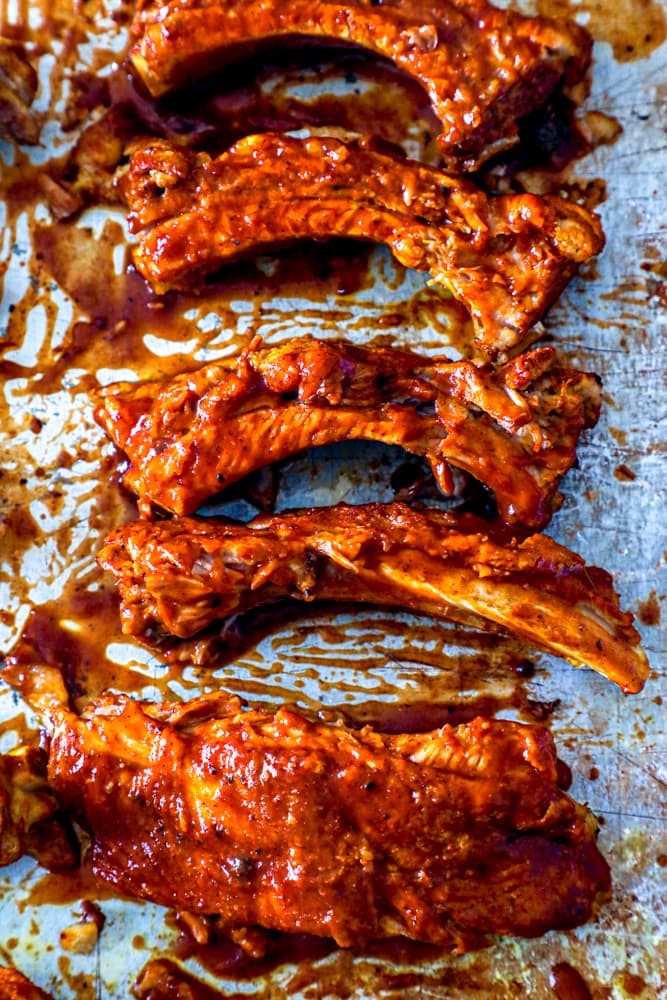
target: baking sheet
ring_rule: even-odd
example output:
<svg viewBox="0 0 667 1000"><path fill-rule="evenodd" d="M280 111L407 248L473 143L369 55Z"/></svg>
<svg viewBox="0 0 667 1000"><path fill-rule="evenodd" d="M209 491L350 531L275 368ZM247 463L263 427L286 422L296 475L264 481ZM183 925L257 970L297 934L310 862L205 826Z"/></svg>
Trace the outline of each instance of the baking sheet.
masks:
<svg viewBox="0 0 667 1000"><path fill-rule="evenodd" d="M187 300L128 331L124 313L126 245L122 214L104 209L55 227L47 207L22 211L19 185L11 186L3 215L0 325L3 368L0 648L9 652L36 607L81 651L88 629L107 629L107 659L102 680L176 698L218 684L263 701L293 700L312 710L378 713L379 706L496 697L511 716L512 666L524 654L538 667L524 692L541 705L556 702L546 719L574 776L572 793L603 819L600 845L612 868L615 895L594 925L533 941L504 940L485 952L462 957L339 951L281 966L256 979L222 983L230 995L384 997L553 997L553 967L564 961L580 971L593 997L667 997L667 742L665 736L665 596L667 589L666 475L667 413L667 194L664 185L667 120L667 46L654 35L667 7L627 3L625 36L610 37L616 7L573 5L598 40L590 94L584 107L615 119L624 131L614 143L602 144L571 168L565 184L607 195L600 205L608 245L600 259L573 282L545 320L546 333L576 364L601 373L606 399L600 423L581 440L578 465L564 481L565 502L548 531L556 538L613 573L625 607L635 610L653 672L642 694L625 698L604 679L501 640L461 639L460 632L404 614L361 609L335 614L315 611L275 625L214 672L163 667L147 650L123 639L103 598L106 589L93 560L104 534L130 511L112 478L112 451L94 424L87 390L92 384L162 372L230 353L258 332L270 343L300 333L409 344L430 352L461 344L461 313L421 275L403 270L380 248L370 254L347 247L355 266L346 270L324 256L329 271L347 276L347 289L324 277L317 295L287 272L304 259L263 259L252 283L242 270L218 299ZM80 898L94 898L92 885L47 875L25 858L0 873L0 956L59 997L127 997L137 973L151 956L170 953L176 933L160 908L98 896L107 923L91 955L70 954L60 947L60 931L80 918ZM38 8L6 4L2 21L43 46L37 110L45 115L41 146L29 154L36 164L70 148L78 133L58 127L74 85L56 62L110 77L127 41L122 5L91 4ZM401 460L392 450L354 445L306 454L283 472L278 506L391 498L390 473ZM306 100L315 84L374 101L372 82L301 69L278 85L296 101ZM0 750L15 744L20 706L15 694L2 686ZM73 277L82 258L93 249L109 272ZM414 128L409 153L432 156ZM637 43L639 20L654 31L653 42ZM2 144L8 172L19 154ZM102 681L88 670L89 691Z"/></svg>

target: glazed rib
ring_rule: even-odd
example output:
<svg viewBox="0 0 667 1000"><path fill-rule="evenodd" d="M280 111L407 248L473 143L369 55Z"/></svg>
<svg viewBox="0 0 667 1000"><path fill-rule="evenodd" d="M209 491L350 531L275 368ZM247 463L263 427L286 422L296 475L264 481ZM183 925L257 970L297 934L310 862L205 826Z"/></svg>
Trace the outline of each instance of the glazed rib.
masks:
<svg viewBox="0 0 667 1000"><path fill-rule="evenodd" d="M514 11L499 10L480 0L440 0L434 4L416 0L385 0L381 5L367 0L341 4L333 0L223 0L170 0L165 4L141 1L133 26L136 42L130 54L131 64L152 95L156 97L270 44L282 49L292 40L302 47L306 42L356 44L389 59L424 86L443 129L438 143L450 167L475 170L487 158L517 141L518 119L539 107L562 80L571 83L582 78L590 62L591 42L587 33L571 21L522 16Z"/></svg>
<svg viewBox="0 0 667 1000"><path fill-rule="evenodd" d="M46 757L39 748L25 746L0 756L0 867L12 864L25 854L33 856L45 867L55 870L73 867L77 862L73 837L68 823L62 815L62 808L46 779Z"/></svg>
<svg viewBox="0 0 667 1000"><path fill-rule="evenodd" d="M23 49L16 44L4 39L0 39L0 138L11 138L21 143L30 144L37 143L39 136L39 128L30 108L37 92L38 78Z"/></svg>
<svg viewBox="0 0 667 1000"><path fill-rule="evenodd" d="M302 239L360 238L388 245L402 265L427 272L465 306L473 319L477 348L493 357L519 348L531 326L541 317L582 263L603 249L603 236L598 218L582 207L556 197L525 194L488 197L470 183L421 164L327 138L300 139L271 132L242 139L216 159L177 148L160 139L135 150L123 185L132 231L141 233L134 255L135 266L157 291L189 286L231 260Z"/></svg>
<svg viewBox="0 0 667 1000"><path fill-rule="evenodd" d="M250 925L333 937L343 947L373 938L400 935L464 950L482 943L487 933L532 935L585 922L609 891L609 869L595 846L595 818L558 787L556 752L549 732L538 727L486 718L424 734L398 736L312 723L286 707L274 713L241 710L240 700L222 694L201 697L185 705L138 703L125 696L109 694L89 704L82 718L62 709L54 713L48 776L59 795L92 836L94 872L123 893L194 913L219 914L230 929Z"/></svg>
<svg viewBox="0 0 667 1000"><path fill-rule="evenodd" d="M97 559L101 566L114 574L121 598L122 631L135 635L150 635L161 629L179 637L190 637L217 619L285 598L355 601L397 606L476 627L506 630L579 666L591 666L630 693L641 690L649 668L630 614L621 612L610 576L544 535L534 535L521 542L495 540L481 519L430 510L419 511L397 504L345 505L258 518L244 526L186 518L155 522L139 521L121 526L108 538Z"/></svg>
<svg viewBox="0 0 667 1000"><path fill-rule="evenodd" d="M345 342L325 342L305 337L267 348L256 338L242 354L162 382L118 383L102 389L94 417L130 461L123 482L139 496L143 511L150 512L152 505L177 514L193 513L206 499L258 468L309 447L349 439L370 439L395 444L426 458L443 493L455 492L450 466L466 471L495 491L499 520L535 528L545 525L558 498L556 485L575 459L580 429L592 426L599 416L600 390L596 376L558 367L552 348L534 350L496 370L488 365L426 357L394 348L364 349Z"/></svg>

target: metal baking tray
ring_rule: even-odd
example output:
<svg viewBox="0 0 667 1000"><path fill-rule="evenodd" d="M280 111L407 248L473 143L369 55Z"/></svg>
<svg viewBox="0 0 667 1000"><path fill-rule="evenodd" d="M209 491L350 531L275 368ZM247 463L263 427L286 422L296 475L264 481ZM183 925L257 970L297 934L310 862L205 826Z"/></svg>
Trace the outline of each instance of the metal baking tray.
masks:
<svg viewBox="0 0 667 1000"><path fill-rule="evenodd" d="M127 43L127 6L95 0L90 3L5 4L1 30L26 39L38 59L41 84L36 106L43 123L41 145L20 153L3 143L0 332L1 360L0 650L8 653L26 628L45 657L70 659L83 698L107 685L174 699L219 685L272 705L287 700L332 717L381 718L403 706L450 706L455 713L493 704L503 716L517 717L530 705L554 733L562 758L573 768L573 796L587 802L603 823L599 844L613 869L614 897L592 925L534 940L503 939L482 952L458 957L411 947L312 952L287 945L272 966L232 968L217 981L191 956L184 966L235 997L569 997L561 963L577 970L594 998L667 998L667 786L666 691L667 497L667 195L664 184L667 123L667 45L664 41L665 8L629 1L622 31L610 5L573 4L571 11L596 37L590 93L578 114L595 147L562 176L563 190L595 200L608 237L604 254L573 282L545 319L544 335L574 363L602 375L605 402L600 423L581 441L578 464L562 483L565 501L548 532L613 574L625 608L634 609L653 671L641 695L625 697L601 677L528 650L513 640L481 637L403 613L354 608L314 610L264 624L213 670L164 664L149 650L122 637L109 589L93 558L108 530L131 512L118 486L112 450L93 421L89 389L115 380L170 372L230 353L259 333L269 342L304 333L457 352L467 332L460 310L421 275L401 269L386 251L348 244L295 251L234 268L210 294L153 304L138 278L125 279L128 239L121 210L98 208L57 224L35 189L37 167L67 154L88 119L82 107L94 81L112 81ZM147 960L172 955L179 931L162 909L115 898L88 877L50 875L26 858L0 872L0 963L14 965L58 998L125 998ZM276 102L296 116L308 105L353 107L393 142L407 136L406 151L434 160L422 99L381 67L370 74L349 55L345 63L290 65L248 84L242 99ZM392 475L406 457L390 449L355 443L307 453L281 470L278 507L393 498ZM64 950L60 932L81 919L81 899L97 899L107 921L89 955ZM12 691L0 683L0 750L36 733L37 725ZM239 499L220 508L243 518L253 510ZM545 183L537 173L525 183Z"/></svg>

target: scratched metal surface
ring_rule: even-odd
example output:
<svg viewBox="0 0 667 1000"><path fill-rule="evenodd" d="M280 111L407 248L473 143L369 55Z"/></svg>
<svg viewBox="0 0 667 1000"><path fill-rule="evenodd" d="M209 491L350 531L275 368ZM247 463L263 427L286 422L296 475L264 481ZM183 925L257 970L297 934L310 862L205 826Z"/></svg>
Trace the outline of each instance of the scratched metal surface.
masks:
<svg viewBox="0 0 667 1000"><path fill-rule="evenodd" d="M599 425L582 440L578 466L564 481L565 502L549 530L555 537L613 573L625 607L636 610L654 594L666 623L664 596L667 592L667 385L667 271L654 266L667 261L667 191L664 184L667 137L667 44L642 61L618 64L606 44L597 44L591 94L586 106L615 117L624 131L613 145L601 146L576 166L576 177L605 179L608 197L600 207L607 236L607 247L592 273L575 280L546 319L547 331L574 361L603 375L606 401ZM574 771L573 793L604 819L600 844L613 869L614 897L596 923L567 934L551 934L537 941L504 941L482 957L443 958L420 969L414 983L393 990L376 985L383 960L357 957L347 965L349 996L552 996L548 973L555 962L566 960L583 972L594 997L667 997L667 742L665 722L667 647L665 627L638 623L653 670L643 693L626 699L599 675L579 672L545 655L537 657L538 671L530 686L537 698L562 700L551 724L562 754ZM102 437L92 422L88 398L77 390L76 371L60 391L26 396L20 376L1 386L12 417L2 432L3 467L18 476L16 455L21 451L26 504L47 535L16 562L6 548L0 550L1 646L6 652L17 637L31 606L53 599L72 576L90 571L99 539L95 518L100 492L110 489L96 462ZM77 905L32 907L24 901L42 873L26 859L0 872L0 955L57 996L127 998L133 978L150 955L166 950L171 936L159 908L106 899L101 905L108 921L92 955L65 955L59 947L59 932L76 919ZM217 675L219 683L240 690L264 672L275 695L297 691L303 703L333 705L376 697L407 697L438 676L425 657L416 673L393 635L386 636L381 612L362 611L348 623L348 670L329 669L328 645L316 619L282 627ZM410 320L396 339L433 347L433 295L420 275L404 274L383 251L374 256L375 286L352 302L332 300L323 320L309 302L268 301L253 329L273 341L292 333L294 310L304 313L303 332L361 337L389 301ZM357 447L299 461L283 486L281 505L390 497L381 473L360 484ZM7 268L0 310L0 330L7 330L9 304L19 301L29 286L30 232L21 218L11 232L5 227L1 248ZM11 359L28 370L49 336L54 347L76 317L76 307L54 287L52 296L60 311L54 324L36 310L23 343L12 348ZM128 657L145 670L149 690L156 666L137 646L116 641L111 656ZM294 969L288 966L271 975L268 996L294 996ZM66 498L56 519L40 496L55 482ZM12 718L17 712L16 696L0 688L0 718ZM340 957L324 959L304 995L318 995L317 982ZM64 521L72 526L66 553L51 540ZM78 458L66 472L57 468L57 455L63 447ZM266 992L268 983L226 984L231 991ZM209 342L204 356L226 353L223 334ZM249 306L238 303L238 331L249 326ZM31 435L28 421L36 415L44 424L41 435ZM59 137L47 128L41 157ZM507 681L496 674L487 680L490 691ZM28 595L15 584L18 576L29 582ZM155 355L165 348L156 332ZM99 378L109 382L117 373L106 371ZM143 942L127 943L140 931Z"/></svg>

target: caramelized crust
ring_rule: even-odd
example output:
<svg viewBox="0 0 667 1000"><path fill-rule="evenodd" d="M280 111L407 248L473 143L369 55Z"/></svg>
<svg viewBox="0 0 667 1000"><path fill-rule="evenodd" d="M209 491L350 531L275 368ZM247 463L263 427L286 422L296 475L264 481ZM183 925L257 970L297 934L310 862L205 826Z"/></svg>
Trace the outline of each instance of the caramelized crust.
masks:
<svg viewBox="0 0 667 1000"><path fill-rule="evenodd" d="M234 62L271 43L284 50L286 44L330 43L356 44L389 59L424 86L441 125L440 148L452 169L475 169L489 156L517 142L518 118L539 107L564 77L569 84L582 78L590 61L591 41L586 32L571 21L523 16L514 11L500 10L481 0L384 0L381 4L366 0L342 4L334 0L190 0L169 0L165 4L149 0L140 3L133 27L137 40L129 56L133 67L154 97L189 83L208 72Z"/></svg>
<svg viewBox="0 0 667 1000"><path fill-rule="evenodd" d="M370 350L344 343L302 338L265 348L257 338L239 357L222 360L168 381L112 384L101 391L94 418L131 461L123 482L140 497L142 508L149 514L153 505L178 514L193 513L206 499L252 471L312 446L348 439L371 439L399 445L426 458L444 494L455 492L450 466L466 471L494 490L501 521L539 528L550 520L559 479L573 463L580 429L592 426L599 414L600 390L596 376L557 367L552 348L534 350L497 370L486 364L427 357L389 347Z"/></svg>
<svg viewBox="0 0 667 1000"><path fill-rule="evenodd" d="M610 576L544 535L533 535L520 543L495 539L481 519L429 510L418 511L399 503L332 507L258 518L244 526L184 518L158 522L139 521L121 526L108 538L97 559L101 566L114 574L120 594L123 632L143 636L161 628L179 637L189 637L217 619L283 598L344 600L397 606L476 627L506 630L579 666L591 666L630 693L642 689L649 667L630 614L621 612Z"/></svg>
<svg viewBox="0 0 667 1000"><path fill-rule="evenodd" d="M549 732L538 727L484 718L425 734L389 735L309 722L292 710L242 712L239 700L223 694L201 697L185 705L138 703L123 695L106 695L90 704L82 718L64 710L54 713L48 776L59 794L92 835L94 871L121 892L194 913L219 914L230 929L247 925L333 937L340 946L358 945L371 938L400 935L464 950L482 943L487 933L532 935L585 922L609 890L609 869L595 846L596 824L591 814L558 787L556 752Z"/></svg>
<svg viewBox="0 0 667 1000"><path fill-rule="evenodd" d="M478 349L492 356L519 349L528 330L543 314L582 263L602 250L603 236L598 217L582 207L556 197L525 194L488 197L470 183L421 164L327 138L300 139L273 133L246 137L216 159L177 148L162 139L136 149L122 187L130 209L129 224L141 236L133 257L136 267L157 291L190 285L230 260L301 239L360 238L388 245L402 265L427 272L460 300L472 316Z"/></svg>
<svg viewBox="0 0 667 1000"><path fill-rule="evenodd" d="M46 780L46 757L39 748L26 746L0 756L0 866L10 865L26 853L34 856L47 868L57 870L74 867L78 861L69 824L61 815L61 806Z"/></svg>
<svg viewBox="0 0 667 1000"><path fill-rule="evenodd" d="M20 46L4 39L0 39L0 138L10 138L25 144L36 144L39 138L39 128L30 108L37 91L38 81L37 74Z"/></svg>
<svg viewBox="0 0 667 1000"><path fill-rule="evenodd" d="M17 970L4 967L0 967L0 1000L52 1000L51 996L35 985Z"/></svg>

